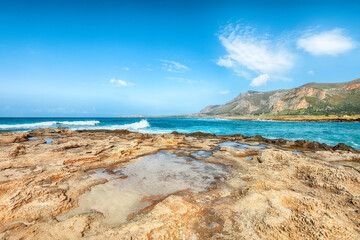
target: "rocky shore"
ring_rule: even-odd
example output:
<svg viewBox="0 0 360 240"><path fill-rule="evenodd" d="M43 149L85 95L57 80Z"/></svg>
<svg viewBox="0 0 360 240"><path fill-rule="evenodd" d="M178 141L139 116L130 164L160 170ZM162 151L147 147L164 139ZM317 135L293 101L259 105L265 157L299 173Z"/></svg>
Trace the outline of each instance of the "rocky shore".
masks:
<svg viewBox="0 0 360 240"><path fill-rule="evenodd" d="M360 239L360 154L358 150L344 144L334 146L308 141L292 141L281 139L272 140L259 136L247 137L242 135L220 136L198 132L189 134L143 134L120 130L111 131L101 130L72 131L64 128L51 129L38 129L28 132L14 132L0 133L0 238L5 239L217 239Z"/></svg>

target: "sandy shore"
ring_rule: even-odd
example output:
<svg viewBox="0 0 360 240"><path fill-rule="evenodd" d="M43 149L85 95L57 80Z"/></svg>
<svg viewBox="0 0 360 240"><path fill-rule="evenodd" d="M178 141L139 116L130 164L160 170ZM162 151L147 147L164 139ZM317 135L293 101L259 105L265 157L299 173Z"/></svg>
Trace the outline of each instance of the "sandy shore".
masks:
<svg viewBox="0 0 360 240"><path fill-rule="evenodd" d="M124 131L73 131L61 129L39 129L24 133L18 132L0 133L0 238L7 239L223 239L360 239L360 152L343 144L332 146L309 141L269 140L260 136L246 137L241 135L221 136L200 133L184 134L143 134Z"/></svg>

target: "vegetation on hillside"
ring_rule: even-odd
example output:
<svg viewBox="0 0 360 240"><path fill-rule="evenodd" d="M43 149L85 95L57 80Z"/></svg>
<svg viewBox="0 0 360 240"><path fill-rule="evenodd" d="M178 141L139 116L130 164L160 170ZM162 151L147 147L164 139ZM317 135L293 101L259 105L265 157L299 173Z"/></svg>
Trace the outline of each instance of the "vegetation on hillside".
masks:
<svg viewBox="0 0 360 240"><path fill-rule="evenodd" d="M250 91L246 93L242 93L237 97L231 101L223 105L209 106L199 113L212 116L217 115L237 116L246 115L261 115L278 116L285 115L289 116L296 115L353 115L360 114L360 78L349 82L335 83L309 83L294 89L284 90L278 90L266 92L260 92Z"/></svg>

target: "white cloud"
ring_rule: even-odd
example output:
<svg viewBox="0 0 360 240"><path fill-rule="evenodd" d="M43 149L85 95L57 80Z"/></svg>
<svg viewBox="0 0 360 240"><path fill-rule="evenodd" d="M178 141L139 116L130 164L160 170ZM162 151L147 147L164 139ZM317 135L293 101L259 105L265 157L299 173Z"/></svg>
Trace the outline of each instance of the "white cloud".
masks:
<svg viewBox="0 0 360 240"><path fill-rule="evenodd" d="M261 36L255 34L255 30L249 27L242 27L238 25L234 28L230 25L225 29L224 33L219 36L219 39L227 51L227 55L219 58L217 64L231 69L244 77L250 79L254 74L267 76L267 80L262 82L265 84L270 77L280 79L285 72L293 67L294 61L294 57L292 53L288 51L283 40L271 41L263 37L268 35L264 34ZM258 83L256 86L260 86Z"/></svg>
<svg viewBox="0 0 360 240"><path fill-rule="evenodd" d="M223 90L219 92L219 94L226 95L230 93L230 91L228 90Z"/></svg>
<svg viewBox="0 0 360 240"><path fill-rule="evenodd" d="M357 43L349 37L345 36L342 29L334 29L330 31L325 31L320 33L314 34L308 34L297 40L297 44L298 48L300 48L314 55L337 55L348 51L356 47Z"/></svg>
<svg viewBox="0 0 360 240"><path fill-rule="evenodd" d="M126 71L130 71L130 69L131 68L127 67L122 68Z"/></svg>
<svg viewBox="0 0 360 240"><path fill-rule="evenodd" d="M233 67L234 65L233 60L231 58L227 57L224 58L220 57L217 62L217 63L219 66L223 66L229 68Z"/></svg>
<svg viewBox="0 0 360 240"><path fill-rule="evenodd" d="M127 86L131 86L135 85L134 83L123 81L125 80L116 80L115 78L111 78L113 79L110 79L110 83L114 85L115 86L122 86L126 87Z"/></svg>
<svg viewBox="0 0 360 240"><path fill-rule="evenodd" d="M314 75L316 73L312 70L309 70L307 73L310 75Z"/></svg>
<svg viewBox="0 0 360 240"><path fill-rule="evenodd" d="M163 69L170 72L183 72L191 70L186 66L178 62L166 60L161 60L159 61L163 62Z"/></svg>
<svg viewBox="0 0 360 240"><path fill-rule="evenodd" d="M258 76L259 77L254 78L250 84L250 86L257 87L261 86L266 84L270 77L268 77L270 76L266 74L262 74Z"/></svg>

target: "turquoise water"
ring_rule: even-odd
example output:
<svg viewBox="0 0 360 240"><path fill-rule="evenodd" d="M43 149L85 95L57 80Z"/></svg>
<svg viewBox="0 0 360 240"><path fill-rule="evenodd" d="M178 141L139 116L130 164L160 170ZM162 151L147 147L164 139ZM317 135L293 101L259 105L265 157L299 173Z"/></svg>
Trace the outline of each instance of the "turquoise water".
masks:
<svg viewBox="0 0 360 240"><path fill-rule="evenodd" d="M9 131L26 131L40 127L47 127L51 128L60 127L66 127L72 129L124 129L146 133L168 133L175 131L186 133L198 131L220 135L241 134L249 136L258 135L268 138L281 138L293 140L305 139L333 145L343 142L360 150L360 122L354 122L345 123L337 122L281 122L269 121L247 120L234 120L190 118L0 118L0 132Z"/></svg>

